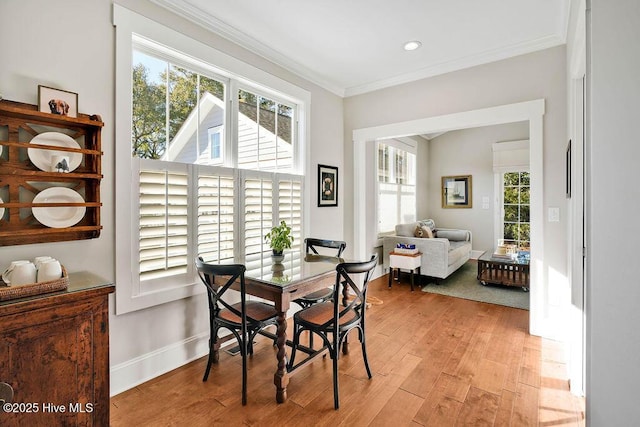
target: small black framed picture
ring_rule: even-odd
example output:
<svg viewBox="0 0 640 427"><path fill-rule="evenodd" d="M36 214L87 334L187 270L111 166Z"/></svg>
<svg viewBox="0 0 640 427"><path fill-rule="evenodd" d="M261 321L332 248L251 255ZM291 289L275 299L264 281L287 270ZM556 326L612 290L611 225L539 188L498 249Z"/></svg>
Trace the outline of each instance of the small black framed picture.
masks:
<svg viewBox="0 0 640 427"><path fill-rule="evenodd" d="M318 164L318 207L338 206L338 168L336 167Z"/></svg>
<svg viewBox="0 0 640 427"><path fill-rule="evenodd" d="M572 156L571 151L572 149L571 144L571 140L569 140L566 151L566 156L565 160L566 164L566 179L565 177L566 183L566 198L571 198L572 170Z"/></svg>
<svg viewBox="0 0 640 427"><path fill-rule="evenodd" d="M78 94L73 92L53 88L41 85L38 85L38 111L43 112L76 118L78 114Z"/></svg>

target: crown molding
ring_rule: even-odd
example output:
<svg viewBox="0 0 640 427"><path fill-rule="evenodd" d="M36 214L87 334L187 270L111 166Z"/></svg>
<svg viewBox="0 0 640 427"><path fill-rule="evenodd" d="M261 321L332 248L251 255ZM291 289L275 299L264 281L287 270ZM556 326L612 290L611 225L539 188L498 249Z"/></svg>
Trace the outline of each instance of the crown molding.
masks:
<svg viewBox="0 0 640 427"><path fill-rule="evenodd" d="M345 97L345 89L315 72L250 36L229 25L208 13L182 0L149 0L152 2L202 27L279 66L341 97Z"/></svg>
<svg viewBox="0 0 640 427"><path fill-rule="evenodd" d="M479 54L467 56L443 62L412 72L362 85L346 88L344 97L348 97L362 94L443 74L497 61L554 47L565 43L560 36L553 35L534 40L494 49L488 50Z"/></svg>
<svg viewBox="0 0 640 427"><path fill-rule="evenodd" d="M348 87L343 87L250 36L229 25L208 13L188 3L184 0L149 0L152 2L230 41L251 52L336 95L344 98L359 95L378 90L435 76L517 56L561 45L566 43L566 30L560 35L551 35L534 40L489 50L478 54L453 59L414 71L360 85Z"/></svg>

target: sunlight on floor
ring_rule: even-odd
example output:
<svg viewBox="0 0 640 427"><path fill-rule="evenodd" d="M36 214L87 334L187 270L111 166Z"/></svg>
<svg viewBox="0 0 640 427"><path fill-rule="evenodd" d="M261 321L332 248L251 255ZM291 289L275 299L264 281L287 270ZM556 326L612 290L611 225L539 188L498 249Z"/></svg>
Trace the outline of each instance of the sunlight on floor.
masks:
<svg viewBox="0 0 640 427"><path fill-rule="evenodd" d="M558 425L584 425L584 399L571 394L567 377L567 366L565 362L564 343L541 338L539 363L540 368L539 419L539 425L553 426Z"/></svg>

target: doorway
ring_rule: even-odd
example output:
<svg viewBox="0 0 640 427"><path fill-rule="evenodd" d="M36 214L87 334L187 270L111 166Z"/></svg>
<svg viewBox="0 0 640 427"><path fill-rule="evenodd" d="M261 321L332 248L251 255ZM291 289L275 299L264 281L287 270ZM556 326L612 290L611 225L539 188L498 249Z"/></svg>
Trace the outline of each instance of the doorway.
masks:
<svg viewBox="0 0 640 427"><path fill-rule="evenodd" d="M367 218L366 210L372 203L372 193L368 187L366 158L366 150L368 145L380 139L395 138L419 134L426 134L477 127L527 121L529 125L531 180L531 252L530 281L531 285L530 298L530 321L529 330L530 334L551 338L557 338L553 326L553 321L545 315L549 292L543 278L544 258L543 229L544 225L543 190L543 118L545 110L545 103L542 99L481 109L367 128L353 130L354 152L354 236L356 257L365 259L376 236L371 236L370 230L376 229L361 218Z"/></svg>

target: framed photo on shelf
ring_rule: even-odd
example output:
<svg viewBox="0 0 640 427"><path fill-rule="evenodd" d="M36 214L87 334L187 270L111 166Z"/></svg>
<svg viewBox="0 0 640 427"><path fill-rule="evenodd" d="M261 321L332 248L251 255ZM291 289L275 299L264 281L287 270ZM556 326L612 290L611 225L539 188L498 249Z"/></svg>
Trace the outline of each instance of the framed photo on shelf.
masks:
<svg viewBox="0 0 640 427"><path fill-rule="evenodd" d="M461 175L459 176L442 176L442 208L472 208L472 175Z"/></svg>
<svg viewBox="0 0 640 427"><path fill-rule="evenodd" d="M338 206L338 169L339 168L320 164L318 166L318 207Z"/></svg>
<svg viewBox="0 0 640 427"><path fill-rule="evenodd" d="M43 112L77 118L78 112L78 94L73 92L53 88L41 85L38 85L38 111Z"/></svg>

